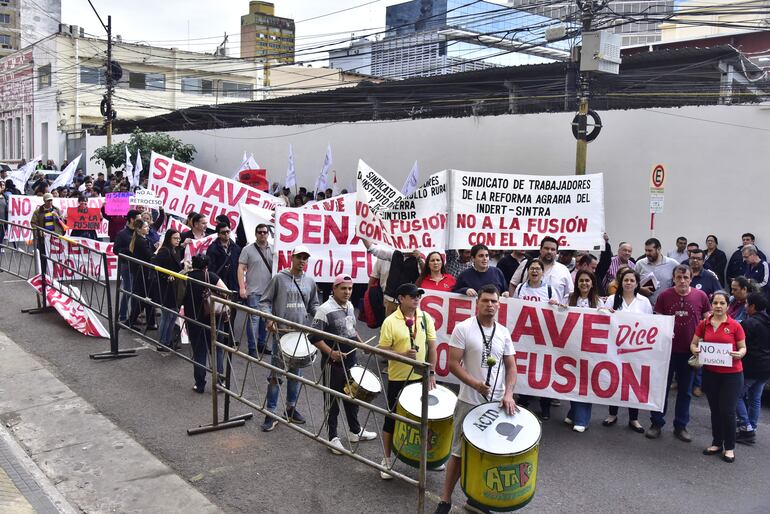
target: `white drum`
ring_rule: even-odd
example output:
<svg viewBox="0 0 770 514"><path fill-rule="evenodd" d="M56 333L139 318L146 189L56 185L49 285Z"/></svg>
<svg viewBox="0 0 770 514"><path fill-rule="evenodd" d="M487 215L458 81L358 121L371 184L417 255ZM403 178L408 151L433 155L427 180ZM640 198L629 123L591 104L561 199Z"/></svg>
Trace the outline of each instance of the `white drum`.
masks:
<svg viewBox="0 0 770 514"><path fill-rule="evenodd" d="M280 346L282 355L287 368L303 368L311 365L315 360L317 353L317 348L310 343L306 335L301 332L290 332L283 335L280 339Z"/></svg>
<svg viewBox="0 0 770 514"><path fill-rule="evenodd" d="M376 375L362 366L355 365L348 370L349 379L348 383L343 390L352 397L367 402L371 402L382 390L382 384Z"/></svg>

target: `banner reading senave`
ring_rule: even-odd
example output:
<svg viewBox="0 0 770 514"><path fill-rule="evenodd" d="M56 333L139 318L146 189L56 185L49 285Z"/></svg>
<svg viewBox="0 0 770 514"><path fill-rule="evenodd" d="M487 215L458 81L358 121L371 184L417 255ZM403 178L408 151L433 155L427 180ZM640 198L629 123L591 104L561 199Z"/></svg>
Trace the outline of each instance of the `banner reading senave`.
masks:
<svg viewBox="0 0 770 514"><path fill-rule="evenodd" d="M570 307L566 309L541 303L502 298L497 320L510 330L516 353L518 376L515 392L522 394L661 411L664 403L674 321L672 316L649 315ZM475 300L462 295L429 291L421 299L421 309L433 317L437 332L438 359L436 371L441 381L458 382L448 369L449 340L455 325L475 314Z"/></svg>
<svg viewBox="0 0 770 514"><path fill-rule="evenodd" d="M149 187L162 201L167 213L185 217L193 210L208 217L210 226L216 225L215 217L223 214L227 216L233 225L237 225L240 215L239 204L243 203L269 209L275 209L276 198L244 184L192 166L153 152L150 159L149 178Z"/></svg>
<svg viewBox="0 0 770 514"><path fill-rule="evenodd" d="M452 170L452 180L450 248L469 248L476 244L484 244L493 249L537 249L543 237L550 236L558 239L560 248L590 250L601 249L604 229L603 174L579 176L540 176L469 172Z"/></svg>

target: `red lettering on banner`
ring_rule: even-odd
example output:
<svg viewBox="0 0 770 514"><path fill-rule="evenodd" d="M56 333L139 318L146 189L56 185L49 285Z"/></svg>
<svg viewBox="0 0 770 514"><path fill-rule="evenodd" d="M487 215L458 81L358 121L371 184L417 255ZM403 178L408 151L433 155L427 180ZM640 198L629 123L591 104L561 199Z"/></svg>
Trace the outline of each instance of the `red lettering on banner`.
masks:
<svg viewBox="0 0 770 514"><path fill-rule="evenodd" d="M365 276L369 276L371 273L371 256L365 251L351 251L351 257L352 265L351 276L353 279L357 278L359 269L363 269L365 273Z"/></svg>
<svg viewBox="0 0 770 514"><path fill-rule="evenodd" d="M554 381L552 385L553 390L558 393L563 394L572 392L574 390L576 383L576 378L573 371L567 369L567 366L571 366L574 370L577 364L574 358L565 356L561 356L555 360L555 374L566 380L564 384Z"/></svg>
<svg viewBox="0 0 770 514"><path fill-rule="evenodd" d="M581 350L584 352L598 353L607 354L607 343L593 343L592 339L608 340L609 334L610 316L603 314L583 314L583 331L581 345ZM607 326L605 328L599 327L595 327L594 324Z"/></svg>
<svg viewBox="0 0 770 514"><path fill-rule="evenodd" d="M523 233L522 246L527 247L535 247L539 246L538 239L539 241L539 235L537 234Z"/></svg>
<svg viewBox="0 0 770 514"><path fill-rule="evenodd" d="M447 331L450 335L454 330L456 324L469 318L473 314L472 307L472 301L470 300L454 298L450 298L448 308L448 314Z"/></svg>
<svg viewBox="0 0 770 514"><path fill-rule="evenodd" d="M164 166L168 166L169 161L163 158L156 158L153 162L153 178L159 180L164 178L168 172Z"/></svg>
<svg viewBox="0 0 770 514"><path fill-rule="evenodd" d="M321 244L321 240L320 235L322 227L322 220L321 215L315 214L303 214L303 225L302 242L308 244Z"/></svg>
<svg viewBox="0 0 770 514"><path fill-rule="evenodd" d="M282 270L291 266L291 253L288 251L278 251L278 265L277 269L278 271Z"/></svg>
<svg viewBox="0 0 770 514"><path fill-rule="evenodd" d="M588 391L588 378L589 374L588 369L588 361L581 359L579 362L580 371L579 374L579 394L584 397Z"/></svg>
<svg viewBox="0 0 770 514"><path fill-rule="evenodd" d="M650 376L651 370L649 365L641 365L641 376L638 380L630 363L622 363L621 401L629 401L629 391L633 390L634 394L640 403L647 403L649 398L650 382Z"/></svg>
<svg viewBox="0 0 770 514"><path fill-rule="evenodd" d="M537 368L538 354L533 352L534 353L530 353L530 358L528 374L528 384L534 389L546 389L550 383L551 377L551 372L552 356L548 354L543 355L543 364L539 380L537 377Z"/></svg>
<svg viewBox="0 0 770 514"><path fill-rule="evenodd" d="M617 367L611 361L601 361L594 367L591 379L592 390L599 398L609 398L613 396L618 387L620 379ZM605 369L610 375L610 381L609 386L605 389L603 389L599 380L600 375Z"/></svg>
<svg viewBox="0 0 770 514"><path fill-rule="evenodd" d="M208 198L214 197L219 203L225 203L224 182L222 179L213 179L213 182L209 188L205 193L199 193ZM201 182L200 186L202 190L205 186L206 180L205 175L201 174ZM188 175L192 176L195 174L191 173Z"/></svg>
<svg viewBox="0 0 770 514"><path fill-rule="evenodd" d="M444 320L441 307L443 306L443 301L442 297L425 295L423 298L420 305L420 309L433 318L435 329L437 332L442 328ZM437 308L433 308L435 304Z"/></svg>
<svg viewBox="0 0 770 514"><path fill-rule="evenodd" d="M299 237L299 229L295 223L300 218L298 213L289 211L284 213L279 217L278 222L281 228L288 230L288 235L282 231L279 231L280 235L279 237L281 242L295 242Z"/></svg>
<svg viewBox="0 0 770 514"><path fill-rule="evenodd" d="M177 163L174 163L168 173L168 177L167 182L172 185L181 188L183 187L184 174L187 170L185 167L181 166Z"/></svg>
<svg viewBox="0 0 770 514"><path fill-rule="evenodd" d="M546 345L545 339L537 316L537 309L530 306L522 306L521 311L511 334L512 340L515 344L524 336L528 336L532 337L535 344Z"/></svg>
<svg viewBox="0 0 770 514"><path fill-rule="evenodd" d="M542 311L545 322L550 338L552 346L556 348L564 348L570 336L580 317L580 313L571 312L567 314L567 317L560 331L556 325L555 314L553 310L549 309L542 309Z"/></svg>
<svg viewBox="0 0 770 514"><path fill-rule="evenodd" d="M246 189L237 184L234 184L230 182L225 182L226 188L229 205L234 206L240 204L240 199L245 195ZM234 190L237 188L237 191Z"/></svg>
<svg viewBox="0 0 770 514"><path fill-rule="evenodd" d="M436 349L437 353L435 366L435 370L438 375L444 377L449 374L449 366L448 368L450 346L447 342L443 342L438 344Z"/></svg>

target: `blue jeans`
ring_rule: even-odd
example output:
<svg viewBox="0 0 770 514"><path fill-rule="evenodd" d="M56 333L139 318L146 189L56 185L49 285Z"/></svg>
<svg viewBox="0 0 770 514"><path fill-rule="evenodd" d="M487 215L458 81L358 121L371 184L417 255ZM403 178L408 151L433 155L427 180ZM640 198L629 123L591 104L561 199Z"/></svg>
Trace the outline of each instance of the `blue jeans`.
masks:
<svg viewBox="0 0 770 514"><path fill-rule="evenodd" d="M671 385L674 374L676 374L678 386L675 410L674 425L675 429L685 429L689 421L689 410L691 398L691 393L693 377L693 369L688 363L690 353L672 353L671 355L666 388L666 397L663 412L651 412L651 422L653 426L661 427L665 425L665 417L668 407L668 392Z"/></svg>
<svg viewBox="0 0 770 514"><path fill-rule="evenodd" d="M128 263L125 261L119 271L121 283L121 288L125 291L132 291L133 283ZM120 298L119 313L119 320L125 322L128 318L128 309L131 298L127 294L122 294Z"/></svg>
<svg viewBox="0 0 770 514"><path fill-rule="evenodd" d="M256 351L258 342L260 347L263 347L267 338L266 324L264 319L255 315L251 315L250 323L247 323L246 330L247 334L248 348L249 352ZM252 308L256 308L260 302L261 296L260 294L253 293L248 295L247 300L248 307ZM257 328L257 341L255 341L255 325Z"/></svg>
<svg viewBox="0 0 770 514"><path fill-rule="evenodd" d="M694 374L693 387L702 387L702 373L703 369L702 368L698 368L694 370Z"/></svg>
<svg viewBox="0 0 770 514"><path fill-rule="evenodd" d="M165 310L161 310L159 328L159 342L166 346L171 346L173 335L173 331L177 318L177 314Z"/></svg>
<svg viewBox="0 0 770 514"><path fill-rule="evenodd" d="M275 412L277 404L280 388L279 382L283 381L282 374L271 372L268 378L268 387L266 399L266 407L270 412ZM294 379L288 379L286 389L287 393L286 402L287 407L292 407L296 405L299 395L301 384ZM273 340L271 362L274 366L286 369L284 364L279 342L277 337L273 335ZM288 372L301 376L303 371L299 368L288 368Z"/></svg>
<svg viewBox="0 0 770 514"><path fill-rule="evenodd" d="M761 401L764 387L768 380L745 378L743 386L738 398L736 409L738 424L741 428L749 431L757 429L759 416L761 408Z"/></svg>
<svg viewBox="0 0 770 514"><path fill-rule="evenodd" d="M570 401L570 408L568 412L567 417L574 421L574 425L588 427L590 421L592 408L592 404L580 402Z"/></svg>

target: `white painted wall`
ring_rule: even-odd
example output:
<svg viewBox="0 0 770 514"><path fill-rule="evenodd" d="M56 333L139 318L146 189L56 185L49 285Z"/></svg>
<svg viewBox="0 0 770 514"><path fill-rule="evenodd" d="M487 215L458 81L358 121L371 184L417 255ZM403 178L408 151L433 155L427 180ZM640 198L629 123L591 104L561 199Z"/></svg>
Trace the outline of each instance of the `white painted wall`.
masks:
<svg viewBox="0 0 770 514"><path fill-rule="evenodd" d="M588 170L605 173L605 198L607 230L614 245L623 239L633 243L635 256L643 253L642 243L649 235L649 174L654 164L663 164L667 169L665 211L656 217L655 235L661 239L665 251L672 249L676 236L683 235L704 245L706 234L715 233L728 257L740 241L741 232L755 232L759 246L770 251L770 204L765 193L770 189L766 152L770 144L770 108L755 106L722 106L601 112L604 128L599 138L588 146ZM322 165L327 142L333 147L333 164L342 188L352 182L359 157L400 187L410 170L414 160L418 160L422 178L446 168L480 171L554 175L574 173L575 143L570 130L571 113L468 118L301 126L275 126L204 131L175 131L172 135L196 146L195 166L230 176L239 165L244 151L253 152L258 162L267 169L269 180L284 181L289 143L293 145L299 185L312 186ZM104 142L104 137L90 137L89 155Z"/></svg>

